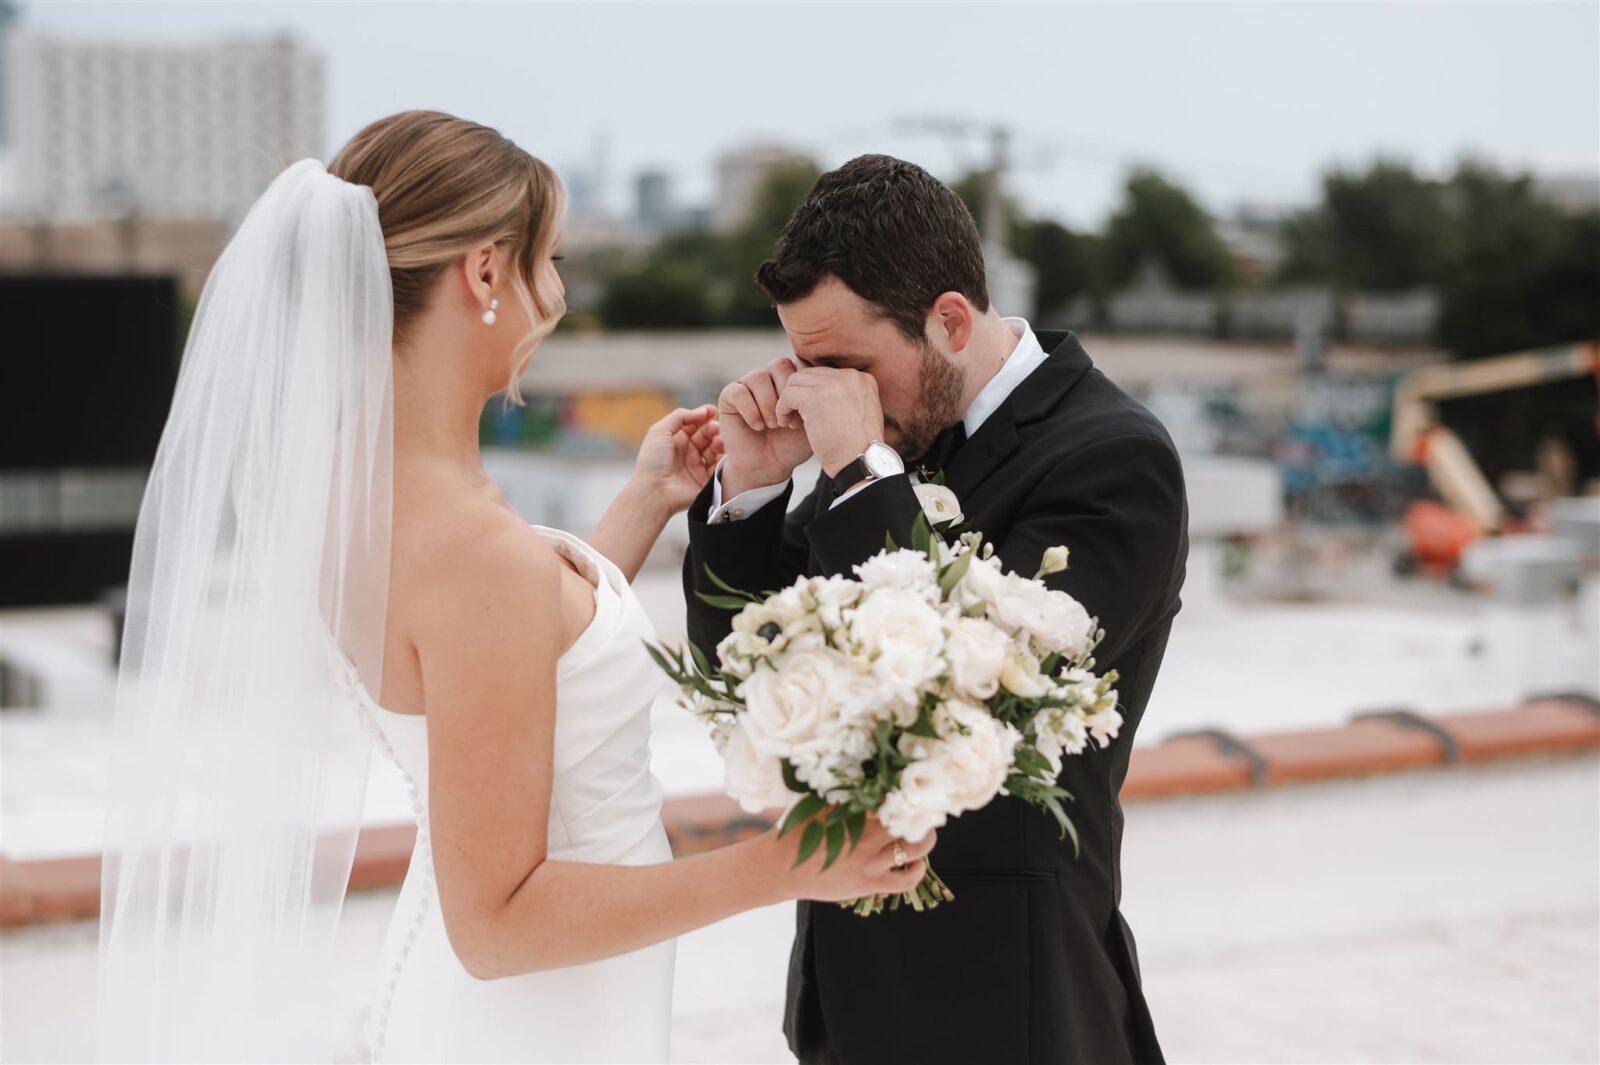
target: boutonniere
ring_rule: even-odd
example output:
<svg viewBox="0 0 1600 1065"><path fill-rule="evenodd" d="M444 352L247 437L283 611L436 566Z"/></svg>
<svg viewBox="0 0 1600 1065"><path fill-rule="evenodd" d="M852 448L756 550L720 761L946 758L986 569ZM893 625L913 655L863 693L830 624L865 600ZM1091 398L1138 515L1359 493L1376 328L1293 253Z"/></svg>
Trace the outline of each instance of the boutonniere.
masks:
<svg viewBox="0 0 1600 1065"><path fill-rule="evenodd" d="M930 525L942 530L961 522L965 519L959 502L954 492L943 484L927 482L914 485L914 490L924 513Z"/></svg>

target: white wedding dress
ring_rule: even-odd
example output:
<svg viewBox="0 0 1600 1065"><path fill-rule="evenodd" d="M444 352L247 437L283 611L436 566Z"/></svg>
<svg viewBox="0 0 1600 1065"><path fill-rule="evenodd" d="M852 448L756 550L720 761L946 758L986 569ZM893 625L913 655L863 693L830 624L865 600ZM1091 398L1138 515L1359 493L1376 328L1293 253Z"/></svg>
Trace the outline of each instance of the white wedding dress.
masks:
<svg viewBox="0 0 1600 1065"><path fill-rule="evenodd" d="M668 1055L675 945L672 941L590 964L487 981L469 975L450 947L438 903L430 845L426 717L384 710L352 676L350 687L379 744L404 773L419 827L413 856L383 945L369 1031L371 1057L384 1062L666 1062ZM634 865L669 861L672 857L661 819L662 787L650 770L650 713L652 702L669 682L643 649L656 633L621 570L582 539L559 529L533 526L596 587L594 619L558 660L553 779L548 828L548 858L559 861Z"/></svg>

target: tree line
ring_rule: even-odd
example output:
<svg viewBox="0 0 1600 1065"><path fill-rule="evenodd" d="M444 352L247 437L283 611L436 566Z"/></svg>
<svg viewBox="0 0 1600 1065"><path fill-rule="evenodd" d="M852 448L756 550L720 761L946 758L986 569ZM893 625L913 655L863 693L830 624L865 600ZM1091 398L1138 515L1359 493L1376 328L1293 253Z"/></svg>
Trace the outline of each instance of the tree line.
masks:
<svg viewBox="0 0 1600 1065"><path fill-rule="evenodd" d="M1539 192L1532 177L1465 160L1444 177L1428 177L1400 160L1380 159L1361 167L1329 169L1322 177L1318 201L1271 224L1284 254L1266 277L1242 277L1213 217L1184 186L1152 167L1134 168L1125 177L1117 206L1097 232L1074 229L1052 219L1030 217L1014 203L1006 205L1009 248L1037 272L1035 307L1019 310L1048 325L1070 304L1098 313L1112 294L1130 285L1146 264L1156 263L1174 286L1189 291L1224 293L1248 286L1326 285L1337 293L1388 293L1431 288L1441 298L1436 342L1460 358L1600 337L1600 209L1561 207ZM770 174L746 223L727 235L701 230L668 235L639 261L615 265L604 272L597 316L606 328L696 328L774 325L772 310L751 280L755 267L769 255L780 229L821 170L802 160ZM975 174L952 185L976 212L982 180Z"/></svg>

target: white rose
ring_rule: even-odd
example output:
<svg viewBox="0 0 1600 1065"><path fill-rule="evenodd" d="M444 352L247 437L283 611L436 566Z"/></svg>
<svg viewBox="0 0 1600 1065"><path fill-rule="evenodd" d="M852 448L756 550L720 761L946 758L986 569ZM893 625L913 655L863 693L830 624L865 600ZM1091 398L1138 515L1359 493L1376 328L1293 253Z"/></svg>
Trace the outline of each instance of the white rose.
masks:
<svg viewBox="0 0 1600 1065"><path fill-rule="evenodd" d="M1049 693L1051 689L1049 681L1039 670L1037 662L1014 652L1009 653L999 676L999 684L1013 694L1023 698L1039 698Z"/></svg>
<svg viewBox="0 0 1600 1065"><path fill-rule="evenodd" d="M1005 575L998 560L992 556L988 558L980 558L974 554L957 588L963 608L977 604L989 605L1002 593L1005 583Z"/></svg>
<svg viewBox="0 0 1600 1065"><path fill-rule="evenodd" d="M1068 594L1049 589L1038 582L1008 573L1003 591L989 602L990 616L1010 630L1030 637L1036 649L1042 652L1060 652L1072 657L1087 647L1092 630L1092 622L1084 607Z"/></svg>
<svg viewBox="0 0 1600 1065"><path fill-rule="evenodd" d="M885 797L877 812L880 821L893 837L915 843L923 839L927 834L945 823L949 813L949 799L943 767L929 760L912 763L902 770L898 787Z"/></svg>
<svg viewBox="0 0 1600 1065"><path fill-rule="evenodd" d="M757 749L765 754L780 758L791 758L799 749L816 742L826 707L826 696L834 666L827 654L811 651L800 651L787 658L782 669L760 666L737 687L736 692L745 702L746 710L743 720Z"/></svg>
<svg viewBox="0 0 1600 1065"><path fill-rule="evenodd" d="M945 649L950 666L952 686L962 695L981 701L991 697L997 692L1001 671L1006 663L1010 642L1006 634L984 619L964 617L947 620L948 632Z"/></svg>
<svg viewBox="0 0 1600 1065"><path fill-rule="evenodd" d="M896 689L901 698L910 698L943 670L944 623L939 613L918 593L902 588L879 588L870 592L856 608L851 621L851 638L872 656L872 672Z"/></svg>
<svg viewBox="0 0 1600 1065"><path fill-rule="evenodd" d="M720 752L723 759L726 791L746 812L754 814L766 809L783 807L797 797L785 785L779 758L758 753L746 728L736 725L721 732Z"/></svg>
<svg viewBox="0 0 1600 1065"><path fill-rule="evenodd" d="M865 729L869 735L878 718L891 717L903 726L915 722L915 703L910 701L910 719L906 720L905 700L896 686L886 683L869 668L865 671L842 665L834 671L830 682L829 695L830 710L842 727ZM870 743L864 757L872 752Z"/></svg>
<svg viewBox="0 0 1600 1065"><path fill-rule="evenodd" d="M965 731L953 735L934 747L930 758L943 767L943 778L952 813L978 809L985 805L999 793L1010 771L1015 751L1022 737L1015 728L996 719L982 708L953 701L946 705L951 718L960 723Z"/></svg>
<svg viewBox="0 0 1600 1065"><path fill-rule="evenodd" d="M943 485L928 483L919 483L914 486L914 491L930 524L937 524L964 519L958 498L952 490Z"/></svg>
<svg viewBox="0 0 1600 1065"><path fill-rule="evenodd" d="M907 548L892 551L885 550L853 567L865 592L877 589L904 589L913 591L926 598L930 595L937 599L937 576L933 563L925 553Z"/></svg>

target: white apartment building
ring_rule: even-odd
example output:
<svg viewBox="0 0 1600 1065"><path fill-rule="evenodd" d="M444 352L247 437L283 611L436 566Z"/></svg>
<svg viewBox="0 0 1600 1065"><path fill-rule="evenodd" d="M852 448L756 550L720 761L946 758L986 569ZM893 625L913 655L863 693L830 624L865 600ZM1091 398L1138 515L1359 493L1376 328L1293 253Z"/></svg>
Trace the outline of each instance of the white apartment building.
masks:
<svg viewBox="0 0 1600 1065"><path fill-rule="evenodd" d="M716 191L710 218L711 228L718 232L728 232L737 228L749 218L755 209L757 200L768 177L778 168L806 159L801 153L784 145L772 143L753 143L725 152L719 156L716 166Z"/></svg>
<svg viewBox="0 0 1600 1065"><path fill-rule="evenodd" d="M18 28L6 35L3 91L9 160L0 206L9 212L64 220L128 214L237 219L284 165L308 156L323 156L324 90L323 58L293 36L239 37L195 43L153 42L67 37Z"/></svg>

